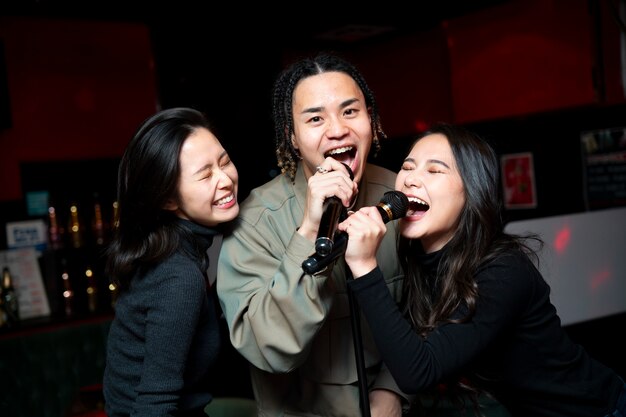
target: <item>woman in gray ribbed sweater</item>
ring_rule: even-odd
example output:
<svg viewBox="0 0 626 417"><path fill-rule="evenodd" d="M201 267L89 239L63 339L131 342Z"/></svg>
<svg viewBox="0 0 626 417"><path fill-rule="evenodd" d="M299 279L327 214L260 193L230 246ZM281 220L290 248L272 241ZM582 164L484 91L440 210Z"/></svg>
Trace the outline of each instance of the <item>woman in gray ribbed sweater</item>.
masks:
<svg viewBox="0 0 626 417"><path fill-rule="evenodd" d="M203 409L213 399L208 389L211 367L220 349L220 335L214 300L209 294L210 285L207 275L208 261L207 251L220 224L234 219L240 211L237 200L238 174L235 166L199 111L187 108L175 108L162 111L147 119L138 130L126 149L119 168L118 190L119 218L115 236L107 250L107 274L121 291L115 305L115 316L109 333L103 386L106 412L109 417L124 416L205 416Z"/></svg>

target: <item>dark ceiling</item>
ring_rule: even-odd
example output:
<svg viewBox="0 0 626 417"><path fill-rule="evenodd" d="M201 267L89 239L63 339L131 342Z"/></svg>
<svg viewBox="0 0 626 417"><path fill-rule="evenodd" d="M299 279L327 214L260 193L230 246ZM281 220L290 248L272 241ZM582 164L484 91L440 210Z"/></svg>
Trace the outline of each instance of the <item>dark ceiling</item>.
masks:
<svg viewBox="0 0 626 417"><path fill-rule="evenodd" d="M159 102L162 107L189 106L204 111L214 122L214 128L223 142L234 145L228 149L240 169L240 192L245 196L252 187L269 179L275 167L270 101L272 85L278 72L284 64L285 53L320 50L342 51L398 36L432 29L443 21L476 12L512 0L442 0L364 3L308 4L279 5L267 2L250 4L181 0L165 2L142 0L0 0L0 15L49 18L133 22L145 23L150 32L157 76Z"/></svg>
<svg viewBox="0 0 626 417"><path fill-rule="evenodd" d="M143 22L152 27L200 25L207 34L223 35L222 39L253 36L260 37L288 46L298 45L324 47L370 41L374 39L430 29L444 20L461 16L502 3L507 0L466 0L394 1L378 2L373 5L350 3L350 9L342 4L299 4L290 9L289 5L224 3L196 0L163 1L131 0L86 1L66 0L3 0L0 9L0 14L64 18Z"/></svg>

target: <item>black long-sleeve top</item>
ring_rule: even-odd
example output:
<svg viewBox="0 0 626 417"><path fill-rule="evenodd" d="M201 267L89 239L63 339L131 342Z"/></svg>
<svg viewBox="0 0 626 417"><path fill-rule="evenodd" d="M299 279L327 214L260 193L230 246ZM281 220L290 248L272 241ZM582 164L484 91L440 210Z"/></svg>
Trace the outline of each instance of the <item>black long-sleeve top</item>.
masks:
<svg viewBox="0 0 626 417"><path fill-rule="evenodd" d="M470 375L495 397L514 416L604 416L614 409L623 383L615 372L589 356L583 348L569 339L549 298L550 288L528 257L520 253L507 253L491 262L478 271L475 276L479 293L474 317L468 323L440 325L424 339L414 331L389 294L378 267L368 274L349 283L371 329L383 358L399 386L404 392L415 393L433 386L447 377L460 374ZM431 269L436 267L442 251L425 256L423 260Z"/></svg>
<svg viewBox="0 0 626 417"><path fill-rule="evenodd" d="M121 293L115 305L115 317L109 331L103 387L106 411L109 417L133 416L180 416L201 411L212 399L208 386L211 376L211 367L218 355L221 343L215 303L207 290L207 281L200 258L191 255L194 251L192 241L183 241L177 252L157 266L147 271L141 271L132 278L129 289ZM180 224L192 231L195 237L205 250L209 248L216 231L180 218Z"/></svg>

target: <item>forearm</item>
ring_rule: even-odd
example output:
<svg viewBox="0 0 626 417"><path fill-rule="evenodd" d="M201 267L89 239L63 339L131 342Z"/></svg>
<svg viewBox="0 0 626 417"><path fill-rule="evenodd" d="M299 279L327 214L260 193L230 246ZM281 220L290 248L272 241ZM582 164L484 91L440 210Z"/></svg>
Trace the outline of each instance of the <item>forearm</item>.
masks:
<svg viewBox="0 0 626 417"><path fill-rule="evenodd" d="M377 389L371 391L369 395L371 417L400 417L402 414L402 400L396 393L383 389Z"/></svg>
<svg viewBox="0 0 626 417"><path fill-rule="evenodd" d="M411 404L415 396L412 394L408 394L404 392L400 389L393 376L389 370L383 361L380 371L373 382L370 387L370 391L380 390L384 390L389 391L396 395L400 400L403 407L407 407L410 403Z"/></svg>
<svg viewBox="0 0 626 417"><path fill-rule="evenodd" d="M430 368L427 359L432 359L423 352L426 348L424 342L418 334L414 332L407 320L405 320L388 290L381 275L380 270L376 268L358 280L350 283L369 326L383 360L393 378L403 392L413 394L437 381L441 376L437 373L422 372Z"/></svg>
<svg viewBox="0 0 626 417"><path fill-rule="evenodd" d="M312 250L312 244L295 233L280 259L270 254L267 249L242 245L240 241L224 242L227 255L221 258L218 273L218 294L229 326L231 341L235 348L254 365L269 372L287 372L299 366L307 357L310 344L324 321L331 304L332 293L328 287L326 277L305 275L300 266L304 255Z"/></svg>

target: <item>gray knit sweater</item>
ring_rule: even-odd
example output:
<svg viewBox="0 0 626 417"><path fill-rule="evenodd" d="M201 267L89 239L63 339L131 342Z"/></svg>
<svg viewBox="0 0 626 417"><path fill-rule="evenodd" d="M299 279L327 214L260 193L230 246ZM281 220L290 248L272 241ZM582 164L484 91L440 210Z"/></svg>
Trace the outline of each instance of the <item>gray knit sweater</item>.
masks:
<svg viewBox="0 0 626 417"><path fill-rule="evenodd" d="M220 349L220 336L214 301L208 291L206 276L201 267L202 259L190 256L184 248L191 249L191 242L185 241L177 252L154 268L147 271L142 271L134 276L128 289L119 296L115 306L115 316L108 335L106 364L103 383L106 412L109 417L126 416L180 416L199 411L213 399L207 388L211 367ZM216 231L182 219L180 224L191 230L205 249L209 248Z"/></svg>

